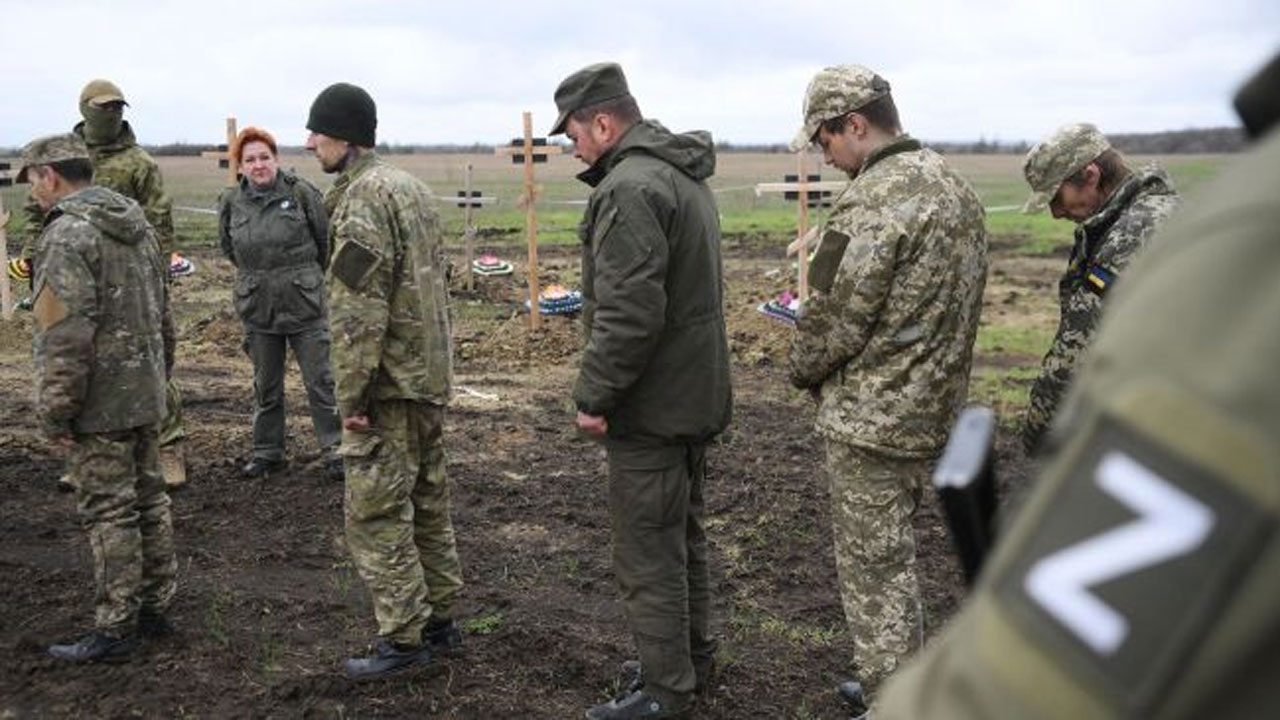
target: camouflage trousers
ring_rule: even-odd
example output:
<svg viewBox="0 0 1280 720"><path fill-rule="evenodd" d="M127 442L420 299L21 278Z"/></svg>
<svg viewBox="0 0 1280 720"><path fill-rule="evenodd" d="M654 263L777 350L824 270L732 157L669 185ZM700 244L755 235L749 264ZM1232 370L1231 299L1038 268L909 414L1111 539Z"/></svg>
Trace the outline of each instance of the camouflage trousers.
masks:
<svg viewBox="0 0 1280 720"><path fill-rule="evenodd" d="M706 444L647 446L612 441L607 444L610 514L613 545L613 566L642 668L646 689L668 709L679 710L691 702L699 674L705 675L714 659L716 644L710 634L710 591L705 530L703 488L706 471Z"/></svg>
<svg viewBox="0 0 1280 720"><path fill-rule="evenodd" d="M80 520L88 535L92 553L95 584L94 600L96 628L109 634L122 635L134 630L139 609L164 612L176 591L176 566L169 498L158 468L158 436L155 424L124 431L78 435L67 464L74 479L76 503Z"/></svg>
<svg viewBox="0 0 1280 720"><path fill-rule="evenodd" d="M183 426L181 394L173 378L169 378L166 382L165 390L166 412L159 425L159 446L168 446L185 438L186 434Z"/></svg>
<svg viewBox="0 0 1280 720"><path fill-rule="evenodd" d="M252 360L254 368L253 456L269 460L283 460L285 452L285 426L284 383L287 346L293 348L304 381L313 425L319 446L325 450L331 450L340 442L341 424L334 398L334 383L329 358L330 332L326 324L311 330L290 334L247 332L243 347Z"/></svg>
<svg viewBox="0 0 1280 720"><path fill-rule="evenodd" d="M427 403L393 400L376 402L370 411L372 426L369 432L344 431L339 453L343 456L346 470L345 527L347 544L354 563L371 594L380 636L404 646L419 646L422 630L431 616L450 617L454 597L463 585L450 514L450 497L442 430L445 408Z"/></svg>
<svg viewBox="0 0 1280 720"><path fill-rule="evenodd" d="M912 517L920 501L923 485L932 470L933 460L893 458L830 439L826 443L826 470L830 486L835 559L843 606L853 639L853 659L861 682L871 690L892 673L903 660L922 645L923 622L916 571L916 555Z"/></svg>

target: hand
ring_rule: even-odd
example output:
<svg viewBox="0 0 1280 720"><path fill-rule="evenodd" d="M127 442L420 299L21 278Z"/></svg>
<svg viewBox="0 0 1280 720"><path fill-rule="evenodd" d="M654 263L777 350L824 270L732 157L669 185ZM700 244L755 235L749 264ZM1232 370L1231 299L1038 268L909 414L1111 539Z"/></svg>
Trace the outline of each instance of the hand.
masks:
<svg viewBox="0 0 1280 720"><path fill-rule="evenodd" d="M344 429L351 431L367 431L370 426L370 421L368 415L363 413L353 415L343 418L342 424Z"/></svg>
<svg viewBox="0 0 1280 720"><path fill-rule="evenodd" d="M608 426L607 419L602 416L591 415L581 411L577 411L576 424L579 431L592 438L602 438L607 434Z"/></svg>

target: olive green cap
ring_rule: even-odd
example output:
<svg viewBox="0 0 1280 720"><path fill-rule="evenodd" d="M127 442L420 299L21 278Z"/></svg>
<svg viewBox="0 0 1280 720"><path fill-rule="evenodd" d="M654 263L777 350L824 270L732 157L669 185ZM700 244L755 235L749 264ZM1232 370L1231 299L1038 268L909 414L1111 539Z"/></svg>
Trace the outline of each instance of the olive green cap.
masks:
<svg viewBox="0 0 1280 720"><path fill-rule="evenodd" d="M86 104L99 107L112 102L119 102L128 105L120 88L109 80L101 79L93 79L82 90L80 97L81 107Z"/></svg>
<svg viewBox="0 0 1280 720"><path fill-rule="evenodd" d="M1035 213L1043 211L1056 195L1063 182L1111 147L1109 142L1094 125L1087 123L1074 123L1063 126L1031 149L1024 160L1023 173L1033 192L1022 209L1024 213Z"/></svg>
<svg viewBox="0 0 1280 720"><path fill-rule="evenodd" d="M854 64L826 67L816 74L809 84L802 105L803 124L791 142L790 147L793 152L799 152L812 144L822 123L857 110L878 99L890 94L890 83L866 67Z"/></svg>
<svg viewBox="0 0 1280 720"><path fill-rule="evenodd" d="M27 171L29 167L45 165L67 160L77 159L90 160L88 148L80 137L73 133L66 133L37 138L28 143L21 151L21 163L15 182L22 183L27 182Z"/></svg>
<svg viewBox="0 0 1280 720"><path fill-rule="evenodd" d="M564 132L570 115L575 111L629 94L629 88L621 67L616 63L609 62L590 65L568 76L557 88L554 96L559 115L549 135L556 135Z"/></svg>

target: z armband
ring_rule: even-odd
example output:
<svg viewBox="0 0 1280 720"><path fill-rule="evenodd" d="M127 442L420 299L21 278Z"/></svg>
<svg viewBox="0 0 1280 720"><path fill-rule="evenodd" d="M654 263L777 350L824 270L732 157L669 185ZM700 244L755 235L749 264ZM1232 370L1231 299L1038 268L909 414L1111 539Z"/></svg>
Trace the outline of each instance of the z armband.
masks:
<svg viewBox="0 0 1280 720"><path fill-rule="evenodd" d="M332 260L332 271L335 276L350 288L354 290L361 290L369 278L385 258L380 252L354 240L347 240L339 247Z"/></svg>

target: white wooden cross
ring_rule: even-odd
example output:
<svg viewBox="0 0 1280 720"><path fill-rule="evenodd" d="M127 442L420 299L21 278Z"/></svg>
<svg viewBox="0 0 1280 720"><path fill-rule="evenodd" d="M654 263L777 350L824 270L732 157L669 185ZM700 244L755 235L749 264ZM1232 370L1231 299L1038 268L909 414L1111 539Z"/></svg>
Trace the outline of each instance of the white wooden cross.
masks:
<svg viewBox="0 0 1280 720"><path fill-rule="evenodd" d="M805 166L805 153L798 153L797 158L797 175L785 175L782 183L760 183L755 186L756 195L781 192L785 199L797 201L798 211L796 239L787 246L787 255L798 254L798 296L802 301L808 296L808 253L817 235L817 228L809 229L808 212L810 208L824 205L824 199L847 185L846 181L821 181L820 175L809 175Z"/></svg>
<svg viewBox="0 0 1280 720"><path fill-rule="evenodd" d="M491 196L484 196L478 191L473 190L473 165L469 162L465 168L465 186L463 190L458 190L456 198L451 199L457 206L464 209L465 274L466 280L466 286L468 290L474 289L474 274L472 265L474 258L474 241L476 230L473 220L473 209L495 203L498 198Z"/></svg>

